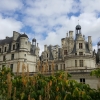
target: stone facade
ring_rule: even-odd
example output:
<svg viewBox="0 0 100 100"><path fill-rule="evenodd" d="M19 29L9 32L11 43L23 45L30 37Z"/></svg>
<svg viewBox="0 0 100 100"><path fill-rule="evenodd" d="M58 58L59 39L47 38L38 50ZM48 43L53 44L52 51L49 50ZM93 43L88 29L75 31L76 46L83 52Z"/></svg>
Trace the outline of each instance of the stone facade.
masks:
<svg viewBox="0 0 100 100"><path fill-rule="evenodd" d="M26 67L28 64L29 70L29 72L36 72L36 62L39 58L39 54L40 48L39 50L38 43L36 46L36 39L33 39L32 41L32 45L31 42L29 40L27 35L25 34L21 34L17 32L15 32L14 30L13 35L12 37L6 37L5 39L1 40L0 41L0 66L2 69L2 66L7 66L11 67L12 71L15 72L17 71L18 62L20 65L19 65L20 67L19 72L22 72L22 67L24 63Z"/></svg>
<svg viewBox="0 0 100 100"><path fill-rule="evenodd" d="M87 73L88 75L89 76L90 71L94 70L96 67L96 60L95 49L93 52L92 44L92 40L91 36L88 36L88 41L85 40L85 35L82 35L81 30L81 26L79 25L78 24L75 28L76 32L75 33L75 37L73 37L73 31L68 31L70 32L66 34L66 37L61 39L61 48L59 45L51 46L53 45L46 46L48 45L44 45L44 50L41 55L41 59L40 60L45 63L46 62L48 62L49 65L47 69L48 69L48 73L49 72L53 70L52 66L51 68L52 64L52 60L54 63L54 68L55 71L60 70L68 71L69 73L74 72L76 72L72 74L73 77L71 78L78 80L76 81L81 81L82 79L85 80L85 83L92 85L92 81L93 79L94 88L97 88L97 81L99 81L95 78L90 77L92 76L88 77L87 79ZM84 71L85 73L83 76ZM78 76L80 77L77 77Z"/></svg>

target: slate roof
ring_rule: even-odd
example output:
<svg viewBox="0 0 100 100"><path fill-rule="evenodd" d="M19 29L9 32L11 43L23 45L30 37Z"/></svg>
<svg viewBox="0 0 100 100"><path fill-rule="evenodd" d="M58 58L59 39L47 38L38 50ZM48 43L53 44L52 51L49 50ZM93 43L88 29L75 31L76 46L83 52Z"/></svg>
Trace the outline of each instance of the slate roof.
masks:
<svg viewBox="0 0 100 100"><path fill-rule="evenodd" d="M9 38L1 40L0 41L0 45L11 44L13 40L13 37L9 37Z"/></svg>
<svg viewBox="0 0 100 100"><path fill-rule="evenodd" d="M90 53L88 45L88 42L85 42L85 53ZM71 53L76 53L76 44L74 44L74 47Z"/></svg>
<svg viewBox="0 0 100 100"><path fill-rule="evenodd" d="M13 37L8 37L5 39L0 40L0 45L2 46L6 44L9 44L9 50L6 52L10 52L11 50L11 46L13 41ZM16 47L17 45L16 51L19 50L20 44L19 45L20 39L20 37L27 37L27 38L29 37L25 34L19 34L19 36L16 41L17 42ZM33 55L35 55L35 48L36 48L33 44L30 49L30 53Z"/></svg>

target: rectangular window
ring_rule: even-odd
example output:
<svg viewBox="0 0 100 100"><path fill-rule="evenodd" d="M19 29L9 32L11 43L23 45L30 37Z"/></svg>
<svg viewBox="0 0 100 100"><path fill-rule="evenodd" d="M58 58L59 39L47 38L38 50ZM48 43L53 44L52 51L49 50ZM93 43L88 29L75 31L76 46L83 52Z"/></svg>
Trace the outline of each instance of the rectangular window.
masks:
<svg viewBox="0 0 100 100"><path fill-rule="evenodd" d="M55 65L55 70L58 70L58 65Z"/></svg>
<svg viewBox="0 0 100 100"><path fill-rule="evenodd" d="M49 65L49 71L51 71L51 65Z"/></svg>
<svg viewBox="0 0 100 100"><path fill-rule="evenodd" d="M13 70L13 64L10 65L11 71L12 73Z"/></svg>
<svg viewBox="0 0 100 100"><path fill-rule="evenodd" d="M85 78L80 78L80 83L81 83L85 84Z"/></svg>
<svg viewBox="0 0 100 100"><path fill-rule="evenodd" d="M15 45L13 45L13 50L15 50Z"/></svg>
<svg viewBox="0 0 100 100"><path fill-rule="evenodd" d="M47 57L48 59L48 55L47 53Z"/></svg>
<svg viewBox="0 0 100 100"><path fill-rule="evenodd" d="M4 51L6 52L7 50L6 46Z"/></svg>
<svg viewBox="0 0 100 100"><path fill-rule="evenodd" d="M67 50L64 50L64 55L67 55Z"/></svg>
<svg viewBox="0 0 100 100"><path fill-rule="evenodd" d="M74 54L77 55L77 53Z"/></svg>
<svg viewBox="0 0 100 100"><path fill-rule="evenodd" d="M11 60L14 60L14 54L11 54Z"/></svg>
<svg viewBox="0 0 100 100"><path fill-rule="evenodd" d="M82 49L83 47L82 43L79 43L79 49Z"/></svg>
<svg viewBox="0 0 100 100"><path fill-rule="evenodd" d="M4 62L6 60L6 56L4 54L3 59Z"/></svg>
<svg viewBox="0 0 100 100"><path fill-rule="evenodd" d="M62 70L62 64L60 64L60 70Z"/></svg>
<svg viewBox="0 0 100 100"><path fill-rule="evenodd" d="M0 49L0 54L1 52L1 47Z"/></svg>
<svg viewBox="0 0 100 100"><path fill-rule="evenodd" d="M80 67L83 67L83 60L80 60Z"/></svg>
<svg viewBox="0 0 100 100"><path fill-rule="evenodd" d="M75 60L75 67L77 67L77 60Z"/></svg>
<svg viewBox="0 0 100 100"><path fill-rule="evenodd" d="M65 71L65 64L63 64L64 69Z"/></svg>
<svg viewBox="0 0 100 100"><path fill-rule="evenodd" d="M83 55L83 52L79 52L79 55Z"/></svg>

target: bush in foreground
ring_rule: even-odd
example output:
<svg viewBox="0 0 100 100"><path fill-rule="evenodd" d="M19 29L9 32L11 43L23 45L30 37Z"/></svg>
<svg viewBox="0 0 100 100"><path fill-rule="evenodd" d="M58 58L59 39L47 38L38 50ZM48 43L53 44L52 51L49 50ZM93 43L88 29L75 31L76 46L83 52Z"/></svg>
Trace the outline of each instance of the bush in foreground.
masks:
<svg viewBox="0 0 100 100"><path fill-rule="evenodd" d="M30 76L26 73L27 74L23 73L22 75L15 75L12 73L11 72L9 68L5 68L5 66L0 72L0 99L3 100L95 100L100 100L100 92L99 90L91 89L89 85L76 82L75 80L69 80L68 78L69 74L61 71L62 72L56 72L58 73L48 76L46 76L42 74L36 74L32 76Z"/></svg>

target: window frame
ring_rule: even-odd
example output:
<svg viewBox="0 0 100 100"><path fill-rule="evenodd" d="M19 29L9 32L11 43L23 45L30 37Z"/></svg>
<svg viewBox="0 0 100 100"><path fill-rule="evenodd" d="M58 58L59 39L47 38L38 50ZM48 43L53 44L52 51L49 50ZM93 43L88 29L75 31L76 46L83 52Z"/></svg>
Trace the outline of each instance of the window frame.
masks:
<svg viewBox="0 0 100 100"><path fill-rule="evenodd" d="M79 52L79 55L83 55L83 52Z"/></svg>
<svg viewBox="0 0 100 100"><path fill-rule="evenodd" d="M83 49L83 43L79 43L79 49Z"/></svg>
<svg viewBox="0 0 100 100"><path fill-rule="evenodd" d="M4 52L7 52L7 47L4 47Z"/></svg>
<svg viewBox="0 0 100 100"><path fill-rule="evenodd" d="M3 61L7 60L6 59L6 55L3 55Z"/></svg>
<svg viewBox="0 0 100 100"><path fill-rule="evenodd" d="M14 54L11 54L11 60L14 60Z"/></svg>
<svg viewBox="0 0 100 100"><path fill-rule="evenodd" d="M64 50L64 55L67 55L68 54L67 50Z"/></svg>
<svg viewBox="0 0 100 100"><path fill-rule="evenodd" d="M49 71L52 71L52 68L50 64L49 67Z"/></svg>
<svg viewBox="0 0 100 100"><path fill-rule="evenodd" d="M77 60L75 60L75 67L77 67Z"/></svg>
<svg viewBox="0 0 100 100"><path fill-rule="evenodd" d="M80 78L80 83L86 84L84 83L86 82L85 78Z"/></svg>
<svg viewBox="0 0 100 100"><path fill-rule="evenodd" d="M10 65L11 72L13 72L13 64Z"/></svg>
<svg viewBox="0 0 100 100"><path fill-rule="evenodd" d="M13 44L13 50L15 50L15 44Z"/></svg>
<svg viewBox="0 0 100 100"><path fill-rule="evenodd" d="M84 60L79 60L80 67L83 67L84 66L83 61Z"/></svg>

